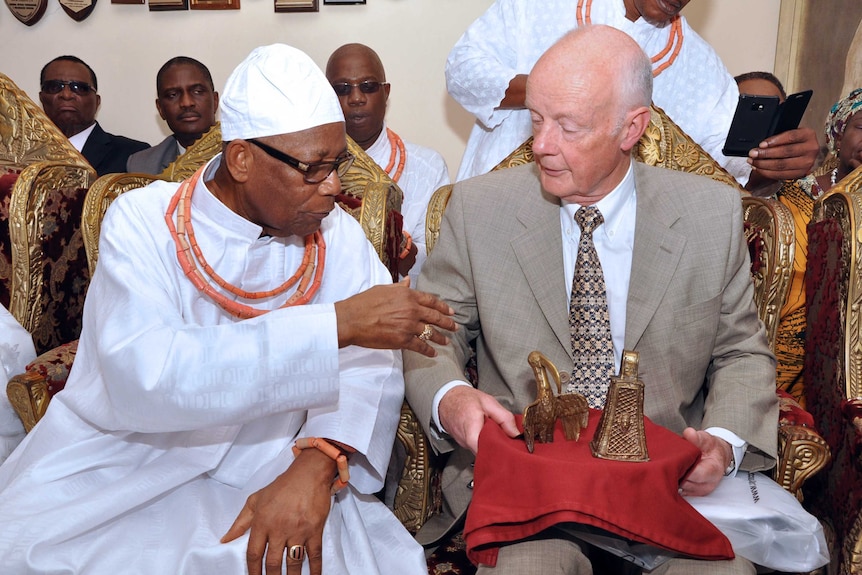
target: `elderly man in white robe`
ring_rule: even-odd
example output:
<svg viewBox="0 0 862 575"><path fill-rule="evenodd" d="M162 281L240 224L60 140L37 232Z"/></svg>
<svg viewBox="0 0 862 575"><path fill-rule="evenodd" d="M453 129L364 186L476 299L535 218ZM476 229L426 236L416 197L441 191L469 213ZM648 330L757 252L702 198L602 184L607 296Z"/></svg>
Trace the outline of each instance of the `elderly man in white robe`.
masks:
<svg viewBox="0 0 862 575"><path fill-rule="evenodd" d="M22 423L9 401L5 391L7 382L12 376L23 373L26 365L34 359L36 355L31 335L25 330L5 307L0 304L0 464L8 457L25 436L25 431Z"/></svg>
<svg viewBox="0 0 862 575"><path fill-rule="evenodd" d="M409 282L386 286L389 276L356 222L333 202L349 162L342 110L322 72L303 52L281 44L257 48L229 77L220 103L224 150L183 184L160 182L117 198L108 211L101 230L99 264L89 290L79 351L66 388L53 399L47 414L0 470L0 564L7 573L277 574L425 573L424 553L390 512L372 494L382 487L404 391L399 348L434 355L427 342L447 343L436 328L455 328L450 309L431 295L409 289Z"/></svg>

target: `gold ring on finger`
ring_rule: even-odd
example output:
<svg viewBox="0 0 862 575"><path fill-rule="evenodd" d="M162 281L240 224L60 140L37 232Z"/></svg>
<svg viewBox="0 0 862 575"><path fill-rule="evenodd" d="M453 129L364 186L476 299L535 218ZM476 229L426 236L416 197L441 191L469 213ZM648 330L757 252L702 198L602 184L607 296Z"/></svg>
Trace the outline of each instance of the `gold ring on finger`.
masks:
<svg viewBox="0 0 862 575"><path fill-rule="evenodd" d="M287 554L290 559L298 561L302 561L305 556L305 547L302 545L293 545L288 548Z"/></svg>
<svg viewBox="0 0 862 575"><path fill-rule="evenodd" d="M425 324L423 331L416 337L422 341L426 341L432 337L433 333L433 327L429 324Z"/></svg>

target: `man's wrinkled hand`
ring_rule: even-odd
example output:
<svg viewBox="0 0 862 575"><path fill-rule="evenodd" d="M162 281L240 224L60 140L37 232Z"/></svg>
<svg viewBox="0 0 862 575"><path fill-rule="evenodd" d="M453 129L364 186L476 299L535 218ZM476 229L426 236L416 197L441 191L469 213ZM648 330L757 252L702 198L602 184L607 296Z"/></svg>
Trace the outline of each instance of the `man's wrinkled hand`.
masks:
<svg viewBox="0 0 862 575"><path fill-rule="evenodd" d="M452 317L454 310L433 295L408 288L411 281L407 278L396 284L373 287L347 299L335 303L338 331L339 347L354 345L378 349L408 349L429 357L436 357L436 351L426 341L432 341L440 345L447 345L450 340L435 328L452 331L458 328Z"/></svg>
<svg viewBox="0 0 862 575"><path fill-rule="evenodd" d="M680 484L680 494L687 496L705 496L712 492L723 478L726 470L732 460L732 448L728 442L704 431L699 431L689 427L683 431L683 437L701 450L701 458Z"/></svg>
<svg viewBox="0 0 862 575"><path fill-rule="evenodd" d="M758 147L750 151L748 160L753 169L752 176L754 185L766 183L770 180L794 180L807 176L813 169L820 149L816 134L811 128L799 128L774 135L761 142ZM747 189L755 189L750 184Z"/></svg>
<svg viewBox="0 0 862 575"><path fill-rule="evenodd" d="M322 575L322 532L331 507L330 490L336 464L327 456L315 449L303 450L287 470L267 486L251 495L231 527L220 541L226 543L239 537L250 530L247 552L248 575L282 575L282 566L286 564L288 575L300 575L303 560L294 560L286 557L286 550L293 545L303 545L312 575Z"/></svg>
<svg viewBox="0 0 862 575"><path fill-rule="evenodd" d="M478 438L486 419L489 418L498 423L507 435L514 438L520 433L515 422L514 415L504 407L492 396L469 386L464 385L451 388L440 401L438 408L438 412L441 424L447 433L461 446L469 449L475 454L478 450Z"/></svg>

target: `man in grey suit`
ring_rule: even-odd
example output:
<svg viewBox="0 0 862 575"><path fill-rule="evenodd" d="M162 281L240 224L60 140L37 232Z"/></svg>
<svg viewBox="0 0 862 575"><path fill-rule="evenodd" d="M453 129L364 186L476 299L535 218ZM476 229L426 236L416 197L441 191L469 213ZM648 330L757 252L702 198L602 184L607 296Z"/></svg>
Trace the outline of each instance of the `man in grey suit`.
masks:
<svg viewBox="0 0 862 575"><path fill-rule="evenodd" d="M436 294L453 308L460 330L449 334L452 346L434 346L438 354L434 359L405 351L406 395L437 452L451 452L442 478L444 512L428 521L417 537L429 546L456 526L470 504L474 461L480 429L491 418L512 438L518 434L513 416L535 399L535 382L526 356L539 349L562 370L571 371L575 356L569 322L569 297L581 232L573 217L581 206L597 206L605 221L593 234L606 285L615 367L618 371L622 349L634 349L640 353L639 375L645 384L645 414L655 422L681 435L702 450L701 459L678 487L686 495L709 494L724 476L740 469L761 470L773 466L777 443L777 405L774 386L775 364L755 309L739 192L706 178L645 166L633 161L630 153L649 123L652 78L649 60L629 36L608 26L590 26L569 33L542 56L527 79L527 101L533 123L535 163L496 172L456 184L443 219L439 239L420 276L419 289ZM551 528L534 538L502 547L496 568L480 566L479 574L540 573L592 573L589 549ZM755 573L752 563L739 557L730 561L699 562L678 557L657 568L654 573ZM476 341L479 387L467 385L463 372L471 339Z"/></svg>
<svg viewBox="0 0 862 575"><path fill-rule="evenodd" d="M155 102L160 116L166 122L173 133L156 146L131 155L127 162L127 171L158 175L215 124L215 114L218 107L218 96L210 72L207 67L191 57L179 56L168 60L157 73L157 98Z"/></svg>

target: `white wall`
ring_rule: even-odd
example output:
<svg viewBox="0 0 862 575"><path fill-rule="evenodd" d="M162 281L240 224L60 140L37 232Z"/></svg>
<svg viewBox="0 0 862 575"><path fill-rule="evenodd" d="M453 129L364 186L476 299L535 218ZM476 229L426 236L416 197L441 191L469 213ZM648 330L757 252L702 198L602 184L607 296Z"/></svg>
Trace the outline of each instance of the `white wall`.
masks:
<svg viewBox="0 0 862 575"><path fill-rule="evenodd" d="M31 28L18 22L5 7L0 6L0 69L36 100L39 70L49 60L60 54L74 54L92 65L98 76L102 105L98 118L106 130L157 144L168 132L155 111L155 73L162 63L175 55L193 56L208 65L219 88L233 69L254 46L283 41L307 51L322 67L333 49L348 41L370 44L382 57L392 88L388 116L389 124L406 139L438 149L444 155L452 173L456 171L472 120L446 93L443 72L447 53L466 27L490 5L493 0L367 0L367 5L322 5L318 13L273 13L273 0L243 0L239 11L194 11L150 12L146 5L121 5L99 0L92 14L82 22L75 22L64 13L56 0L50 0L44 17ZM691 23L718 50L732 74L757 69L773 71L780 0L694 0L684 11Z"/></svg>

